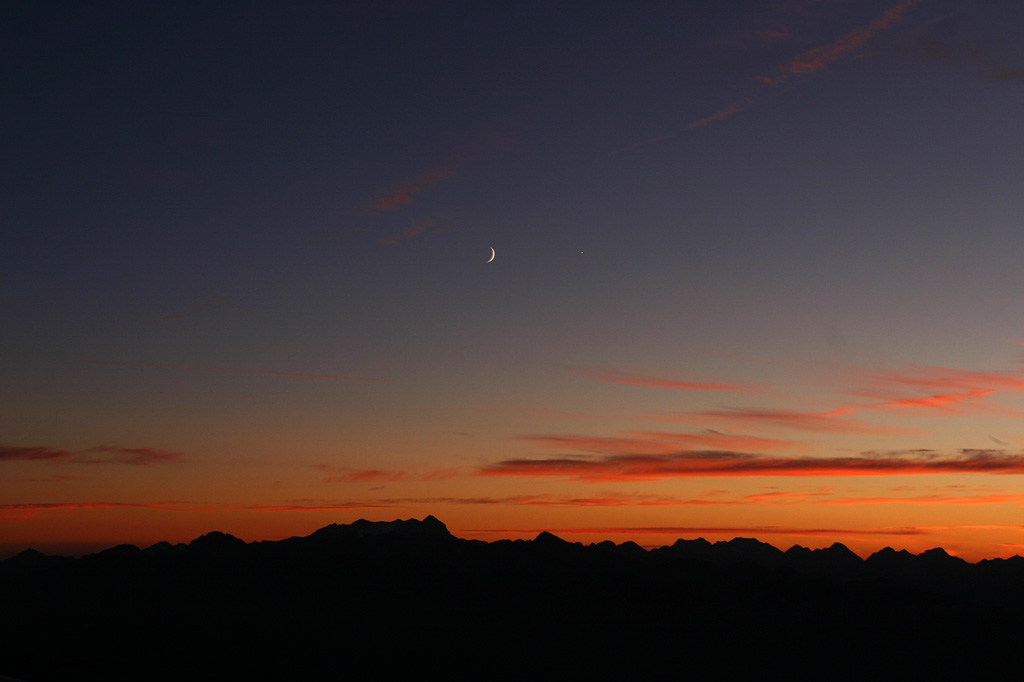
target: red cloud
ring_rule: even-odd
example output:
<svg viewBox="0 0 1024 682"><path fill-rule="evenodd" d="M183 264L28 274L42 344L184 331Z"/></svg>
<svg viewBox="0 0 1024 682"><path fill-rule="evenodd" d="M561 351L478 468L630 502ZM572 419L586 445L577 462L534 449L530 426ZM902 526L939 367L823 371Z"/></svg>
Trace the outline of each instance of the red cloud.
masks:
<svg viewBox="0 0 1024 682"><path fill-rule="evenodd" d="M422 172L414 179L404 183L389 191L381 198L370 204L368 212L377 212L394 209L400 206L412 203L412 195L423 191L435 184L451 176L455 172L442 167Z"/></svg>
<svg viewBox="0 0 1024 682"><path fill-rule="evenodd" d="M542 459L514 459L501 461L477 471L479 476L553 476L589 482L610 481L647 481L681 477L760 476L871 476L957 473L1024 474L1024 455L985 450L961 450L956 455L940 454L925 450L870 453L856 457L778 457L727 451L702 451L671 454L618 454L599 457L566 457Z"/></svg>

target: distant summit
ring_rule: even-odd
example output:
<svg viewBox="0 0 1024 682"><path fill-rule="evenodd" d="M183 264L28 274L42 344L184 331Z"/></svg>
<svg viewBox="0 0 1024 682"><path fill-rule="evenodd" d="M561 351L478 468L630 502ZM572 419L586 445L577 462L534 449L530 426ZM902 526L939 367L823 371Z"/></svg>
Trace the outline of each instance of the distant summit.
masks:
<svg viewBox="0 0 1024 682"><path fill-rule="evenodd" d="M373 522L361 519L349 524L332 524L316 531L308 537L320 539L346 539L387 535L415 537L452 538L445 524L430 514L421 521L416 519Z"/></svg>

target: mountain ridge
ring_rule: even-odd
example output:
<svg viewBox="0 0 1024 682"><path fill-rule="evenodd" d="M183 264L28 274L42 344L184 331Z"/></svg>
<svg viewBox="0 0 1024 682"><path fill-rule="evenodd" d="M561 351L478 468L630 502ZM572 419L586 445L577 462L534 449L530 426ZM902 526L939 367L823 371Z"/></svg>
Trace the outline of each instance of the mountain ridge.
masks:
<svg viewBox="0 0 1024 682"><path fill-rule="evenodd" d="M937 549L917 555L889 549L862 560L841 543L815 550L795 546L786 551L747 537L714 543L700 538L646 551L632 542L582 545L543 531L533 539L484 541L458 538L437 518L328 525L304 537L248 542L218 530L180 544L121 545L75 559L28 550L0 563L0 673L31 682L68 680L319 679L326 669L389 677L440 671L475 679L497 666L518 676L546 677L566 668L596 676L658 674L667 652L694 665L707 660L721 674L751 674L789 666L794 652L813 669L860 651L863 672L878 672L892 658L945 673L962 663L975 672L1016 657L1024 626L1006 626L1024 606L1024 558L968 564Z"/></svg>
<svg viewBox="0 0 1024 682"><path fill-rule="evenodd" d="M566 540L548 531L541 531L531 540L470 541L453 535L444 523L430 514L421 520L413 518L388 521L372 521L360 519L348 524L333 523L318 529L306 536L298 536L277 540L256 540L247 542L222 531L209 531L186 543L157 542L144 548L129 544L122 544L78 557L45 553L29 548L0 561L0 572L6 567L28 568L40 565L71 562L101 555L133 553L132 547L149 556L164 555L180 551L203 552L243 551L244 547L263 546L311 541L321 542L342 541L376 537L431 538L452 541L489 544L513 542L529 542L551 547L572 546L588 549L620 550L630 554L652 556L665 553L720 564L730 564L748 561L766 568L788 568L812 570L828 567L865 565L887 570L906 570L914 567L959 568L1006 562L1024 564L1024 557L987 558L971 563L938 546L914 555L906 549L883 548L863 558L838 541L827 547L814 549L795 544L785 550L754 538L743 537L711 542L702 537L690 540L679 538L671 545L645 549L631 540L617 544L608 540L587 545Z"/></svg>

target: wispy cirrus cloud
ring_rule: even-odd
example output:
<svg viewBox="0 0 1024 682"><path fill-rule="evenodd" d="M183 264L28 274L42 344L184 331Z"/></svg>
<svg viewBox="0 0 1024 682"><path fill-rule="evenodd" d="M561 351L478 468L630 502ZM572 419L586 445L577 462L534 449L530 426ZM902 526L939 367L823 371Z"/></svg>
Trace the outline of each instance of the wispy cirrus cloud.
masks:
<svg viewBox="0 0 1024 682"><path fill-rule="evenodd" d="M413 179L402 183L386 192L380 197L369 204L367 213L376 213L390 210L413 203L413 195L420 193L453 175L455 172L445 167L437 167L422 172Z"/></svg>
<svg viewBox="0 0 1024 682"><path fill-rule="evenodd" d="M812 74L826 69L835 61L862 48L878 33L892 27L901 21L906 13L918 4L921 0L904 0L882 12L881 16L866 24L850 31L837 40L808 50L778 64L774 75L759 76L755 79L764 86L772 87L780 85L794 77ZM611 154L619 154L674 138L678 135L730 117L754 105L755 101L753 97L748 96L715 112L687 124L679 130L655 137L614 150ZM769 29L759 35L765 43L791 39L793 35L789 29L783 26L776 29ZM1006 74L1006 80L1016 79L1017 71L1009 70Z"/></svg>
<svg viewBox="0 0 1024 682"><path fill-rule="evenodd" d="M42 446L21 447L17 446L0 446L0 461L33 461L64 462L78 464L114 464L147 465L170 461L180 457L181 453L149 448L130 448L114 445L102 445L91 448L75 450L56 449Z"/></svg>
<svg viewBox="0 0 1024 682"><path fill-rule="evenodd" d="M981 387L1009 390L1024 390L1024 375L1014 373L983 370L966 370L955 368L932 366L913 366L904 371L898 372L860 372L861 376L874 379L878 383L885 385L908 386L922 389L947 390L959 389L970 390Z"/></svg>
<svg viewBox="0 0 1024 682"><path fill-rule="evenodd" d="M1010 372L966 370L944 367L912 366L900 371L847 370L851 383L859 383L859 387L839 390L861 401L834 409L819 411L796 410L783 408L731 407L685 413L640 416L645 420L683 423L709 420L736 428L760 426L826 433L853 433L883 435L913 435L921 432L909 428L878 425L851 416L858 413L867 415L881 411L913 416L926 416L930 414L949 416L984 413L1019 416L1016 411L990 401L1000 393L1024 391L1024 377ZM995 439L996 444L1009 445L1008 441Z"/></svg>
<svg viewBox="0 0 1024 682"><path fill-rule="evenodd" d="M804 75L824 70L832 63L852 52L861 48L878 33L898 23L908 11L918 4L921 0L905 0L886 10L880 17L865 25L854 29L835 42L817 47L800 54L778 65L778 75L771 77L762 77L761 81L770 85L776 85L796 75Z"/></svg>
<svg viewBox="0 0 1024 682"><path fill-rule="evenodd" d="M877 409L917 409L935 411L946 414L986 411L1016 414L985 400L999 392L1024 391L1024 377L1013 373L967 370L940 367L918 366L899 372L858 372L858 377L868 385L850 392L855 396L872 401L859 407Z"/></svg>
<svg viewBox="0 0 1024 682"><path fill-rule="evenodd" d="M539 459L509 459L486 466L476 471L479 476L557 477L585 482L626 481L652 481L674 478L742 476L809 476L830 477L947 474L1024 474L1024 454L1008 454L1003 451L963 449L952 453L923 450L870 452L854 457L807 457L777 456L725 451L694 451L671 454L617 454L598 456L568 456Z"/></svg>
<svg viewBox="0 0 1024 682"><path fill-rule="evenodd" d="M890 407L933 408L951 411L969 402L982 398L995 392L992 388L942 394L934 394L918 398L906 398L880 403L875 407Z"/></svg>

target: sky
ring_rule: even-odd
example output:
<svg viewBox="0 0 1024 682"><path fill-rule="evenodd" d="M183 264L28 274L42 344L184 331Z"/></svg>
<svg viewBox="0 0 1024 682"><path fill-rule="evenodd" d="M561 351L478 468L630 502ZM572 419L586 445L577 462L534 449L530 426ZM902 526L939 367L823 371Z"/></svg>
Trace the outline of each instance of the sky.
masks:
<svg viewBox="0 0 1024 682"><path fill-rule="evenodd" d="M699 0L684 2L404 0L290 2L8 3L0 21L4 71L0 256L0 558L25 549L74 554L124 543L185 542L214 529L252 541L306 535L329 523L436 516L465 539L531 538L545 529L571 541L668 545L677 538L755 537L780 547L846 545L864 557L885 546L917 552L939 546L970 561L1024 554L1024 155L1024 4L985 0Z"/></svg>

